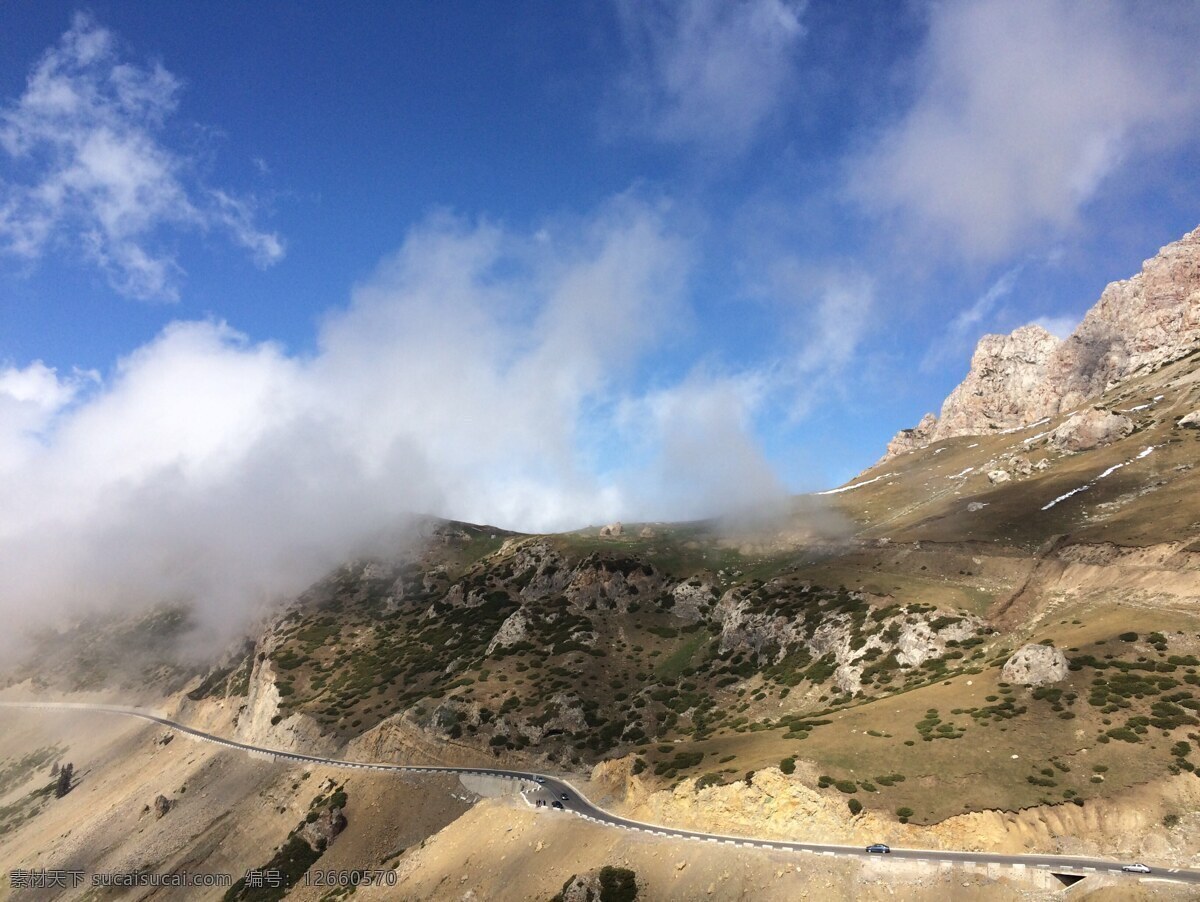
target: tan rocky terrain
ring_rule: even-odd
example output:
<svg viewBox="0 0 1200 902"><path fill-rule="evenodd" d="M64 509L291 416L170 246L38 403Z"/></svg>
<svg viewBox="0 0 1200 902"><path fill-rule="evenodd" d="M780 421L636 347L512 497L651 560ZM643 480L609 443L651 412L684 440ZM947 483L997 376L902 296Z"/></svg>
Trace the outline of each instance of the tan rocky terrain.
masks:
<svg viewBox="0 0 1200 902"><path fill-rule="evenodd" d="M1140 276L1113 285L1066 344L1032 328L982 341L967 379L935 419L896 439L882 461L844 487L804 500L765 523L616 524L543 537L431 520L421 542L376 559L347 562L210 662L172 654L190 628L186 610L166 608L118 621L90 618L62 628L1 680L0 698L111 699L152 706L196 727L268 747L376 761L526 767L569 776L600 804L638 819L728 834L919 847L1079 853L1200 867L1200 423L1199 231L1148 260ZM880 866L693 844L600 827L508 798L473 804L477 793L451 778L370 776L281 765L111 719L0 711L0 862L4 866L226 870L237 875L299 849L303 865L317 850L297 845L305 823L333 824L344 790L346 830L327 834L318 866L395 869L398 898L551 898L574 876L586 885L607 865L634 870L645 898L1037 898L1049 887L985 871ZM1133 885L1090 877L1069 894L1131 899ZM73 762L76 788L54 799L51 767ZM311 886L291 898L326 898ZM382 888L355 894L393 899Z"/></svg>

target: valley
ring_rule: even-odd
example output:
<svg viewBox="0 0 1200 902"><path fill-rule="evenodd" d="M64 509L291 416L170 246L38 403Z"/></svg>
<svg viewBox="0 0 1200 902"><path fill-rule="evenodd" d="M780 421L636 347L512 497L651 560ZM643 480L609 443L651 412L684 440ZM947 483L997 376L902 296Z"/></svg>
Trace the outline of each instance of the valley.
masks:
<svg viewBox="0 0 1200 902"><path fill-rule="evenodd" d="M982 431L957 407L955 434L898 437L882 461L837 490L795 498L769 516L681 523L615 523L545 536L422 517L392 553L347 561L301 594L273 606L249 633L203 660L180 653L193 626L186 606L168 605L127 617L92 614L33 637L27 656L2 676L0 700L132 705L163 712L155 727L0 710L0 855L8 867L218 868L240 873L300 848L303 861L348 862L394 872L412 898L443 898L452 879L487 897L497 853L529 866L548 844L571 843L575 871L514 878L511 899L624 860L657 898L685 898L710 881L722 898L818 890L812 870L776 850L748 852L740 890L729 889L742 860L728 850L702 865L683 837L610 837L599 824L546 825L558 814L508 793L482 801L450 775L335 774L335 761L548 774L583 793L608 815L679 830L780 842L915 849L981 854L963 898L1010 898L1015 889L987 868L988 855L1062 855L1185 870L1200 864L1192 845L1200 820L1200 349L1186 344L1107 378L1107 388L1070 407L1037 409ZM842 892L872 898L875 860L830 863ZM885 865L931 899L946 871L897 856ZM172 722L242 744L226 750L171 741ZM50 768L71 760L77 778L69 793L49 799ZM320 840L302 840L304 823L341 823ZM1106 880L1133 881L1122 873L1084 878L1102 899ZM1190 317L1200 302L1193 280L1180 290ZM298 887L288 898L341 898ZM355 896L388 898L382 888L361 887ZM680 857L675 872L650 860ZM513 829L530 845L504 846Z"/></svg>

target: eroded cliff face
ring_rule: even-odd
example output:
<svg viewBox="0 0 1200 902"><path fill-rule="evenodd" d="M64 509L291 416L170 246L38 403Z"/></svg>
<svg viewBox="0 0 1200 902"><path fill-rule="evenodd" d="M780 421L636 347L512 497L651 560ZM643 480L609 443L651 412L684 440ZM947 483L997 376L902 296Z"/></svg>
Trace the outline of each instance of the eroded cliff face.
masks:
<svg viewBox="0 0 1200 902"><path fill-rule="evenodd" d="M1068 410L1105 391L1111 385L1148 370L1200 346L1200 227L1176 242L1161 249L1155 257L1145 262L1138 276L1109 284L1071 337L1066 340L1048 363L1047 382L1059 399L1058 411Z"/></svg>
<svg viewBox="0 0 1200 902"><path fill-rule="evenodd" d="M939 418L928 415L915 428L900 431L889 444L884 460L946 438L1019 428L1073 409L1122 382L1200 348L1200 231L1199 227L1143 263L1142 271L1130 279L1110 283L1071 336L1063 342L1036 325L1023 326L1009 335L986 335L978 343L967 378L944 401Z"/></svg>
<svg viewBox="0 0 1200 902"><path fill-rule="evenodd" d="M1054 354L1061 344L1060 340L1039 326L1027 325L1006 336L988 335L981 339L973 356L971 370L966 378L947 398L936 423L930 432L930 442L965 434L974 434L1022 426L1046 414L1056 401L1047 384L1047 368Z"/></svg>
<svg viewBox="0 0 1200 902"><path fill-rule="evenodd" d="M842 842L855 845L878 841L913 847L985 850L1018 854L1035 851L1065 854L1105 854L1139 856L1192 856L1188 824L1169 829L1163 825L1164 812L1193 809L1200 794L1200 783L1187 774L1156 785L1137 787L1118 798L1089 800L1083 804L1044 805L1017 811L988 810L957 815L931 825L905 824L887 814L869 809L853 816L842 798L814 789L812 768L802 760L791 777L772 767L754 772L751 778L699 789L695 780L685 780L670 789L649 791L619 763L609 762L593 771L592 780L626 816L649 822L720 833L763 836L798 841Z"/></svg>
<svg viewBox="0 0 1200 902"><path fill-rule="evenodd" d="M280 708L281 697L276 682L276 677L269 658L256 659L249 683L246 704L238 715L234 738L240 742L287 751L301 751L307 754L323 754L333 752L338 745L332 738L323 733L319 726L310 716L297 712L285 717Z"/></svg>

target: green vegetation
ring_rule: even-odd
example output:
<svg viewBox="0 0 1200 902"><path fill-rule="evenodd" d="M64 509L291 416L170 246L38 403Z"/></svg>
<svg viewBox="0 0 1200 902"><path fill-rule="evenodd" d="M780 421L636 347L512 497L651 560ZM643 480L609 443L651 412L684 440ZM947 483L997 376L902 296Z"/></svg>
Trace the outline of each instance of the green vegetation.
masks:
<svg viewBox="0 0 1200 902"><path fill-rule="evenodd" d="M636 873L626 868L611 866L603 866L596 875L599 886L599 894L597 902L635 902L638 897ZM572 875L563 885L562 890L551 898L551 902L562 902L566 891L576 879L578 875Z"/></svg>
<svg viewBox="0 0 1200 902"><path fill-rule="evenodd" d="M223 898L228 902L276 902L284 897L294 885L300 883L306 871L321 857L321 853L313 850L294 830L280 849L261 870L278 870L283 878L281 886L249 886L244 876L234 883Z"/></svg>

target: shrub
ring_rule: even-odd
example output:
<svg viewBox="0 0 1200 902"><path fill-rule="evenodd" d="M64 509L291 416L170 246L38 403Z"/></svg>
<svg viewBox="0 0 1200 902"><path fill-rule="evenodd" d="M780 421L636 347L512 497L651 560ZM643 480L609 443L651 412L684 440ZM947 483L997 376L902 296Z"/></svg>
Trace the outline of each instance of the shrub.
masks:
<svg viewBox="0 0 1200 902"><path fill-rule="evenodd" d="M780 763L780 769L782 773L790 775L796 770L795 757L786 757Z"/></svg>
<svg viewBox="0 0 1200 902"><path fill-rule="evenodd" d="M599 871L600 897L603 902L634 902L638 894L636 875L632 870L610 866L605 866Z"/></svg>
<svg viewBox="0 0 1200 902"><path fill-rule="evenodd" d="M857 815L861 813L863 807L860 801L854 797L848 800L848 805L851 815Z"/></svg>
<svg viewBox="0 0 1200 902"><path fill-rule="evenodd" d="M846 794L853 794L857 792L857 785L852 781L842 780L837 782L833 785L840 791Z"/></svg>
<svg viewBox="0 0 1200 902"><path fill-rule="evenodd" d="M910 807L898 807L896 811L897 816L903 819L906 819L912 817L914 812Z"/></svg>

